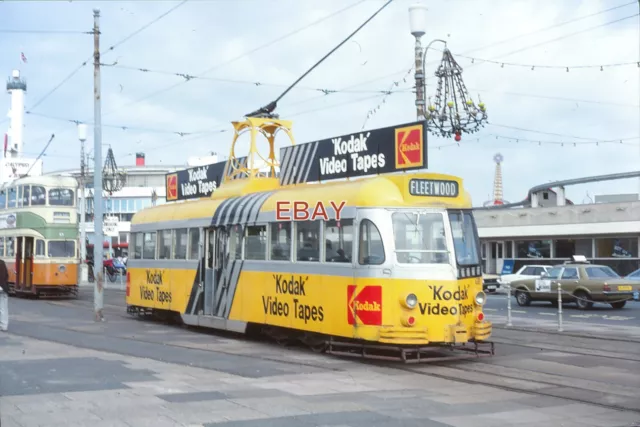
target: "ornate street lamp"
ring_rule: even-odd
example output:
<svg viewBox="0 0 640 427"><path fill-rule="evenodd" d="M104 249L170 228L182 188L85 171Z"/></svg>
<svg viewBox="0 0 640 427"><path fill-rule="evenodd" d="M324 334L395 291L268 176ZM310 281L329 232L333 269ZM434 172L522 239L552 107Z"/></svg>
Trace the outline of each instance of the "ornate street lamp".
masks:
<svg viewBox="0 0 640 427"><path fill-rule="evenodd" d="M476 105L469 95L461 76L463 70L456 62L447 47L446 41L439 39L432 40L423 51L420 40L426 32L427 7L416 3L409 8L411 34L416 38L415 53L416 104L418 120L425 119L427 129L436 135L445 136L455 135L455 140L460 141L462 132L474 133L486 123L487 116L485 106L481 101ZM438 84L434 102L425 107L426 81L424 70L427 52L434 42L442 42L445 46L441 63L434 75L438 78Z"/></svg>
<svg viewBox="0 0 640 427"><path fill-rule="evenodd" d="M486 107L480 99L477 106L469 95L462 78L462 68L457 63L449 50L445 47L440 65L435 73L438 78L438 84L434 103L429 105L425 116L426 120L432 124L435 132L444 137L454 135L456 141L460 141L462 133L475 133L485 125L487 118Z"/></svg>

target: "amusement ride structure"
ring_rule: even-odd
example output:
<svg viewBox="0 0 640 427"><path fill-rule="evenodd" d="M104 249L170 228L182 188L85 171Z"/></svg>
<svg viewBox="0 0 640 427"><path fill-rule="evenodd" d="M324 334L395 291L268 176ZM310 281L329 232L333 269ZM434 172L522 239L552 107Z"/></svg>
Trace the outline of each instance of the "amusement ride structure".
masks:
<svg viewBox="0 0 640 427"><path fill-rule="evenodd" d="M496 165L495 168L494 180L493 191L493 196L492 200L489 200L484 203L483 206L500 206L510 202L506 202L503 198L503 182L502 177L501 164L504 159L502 154L498 153L494 155L493 159Z"/></svg>

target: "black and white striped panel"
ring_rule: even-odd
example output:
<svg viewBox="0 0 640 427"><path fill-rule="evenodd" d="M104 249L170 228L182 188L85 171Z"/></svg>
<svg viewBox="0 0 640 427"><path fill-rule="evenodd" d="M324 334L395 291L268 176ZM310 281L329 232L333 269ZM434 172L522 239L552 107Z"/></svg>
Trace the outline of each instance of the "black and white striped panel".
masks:
<svg viewBox="0 0 640 427"><path fill-rule="evenodd" d="M481 277L482 273L482 267L478 265L477 266L463 267L458 267L458 278L462 279L466 278L477 277Z"/></svg>
<svg viewBox="0 0 640 427"><path fill-rule="evenodd" d="M216 210L212 219L212 226L220 226L236 224L247 224L256 222L261 208L264 203L273 192L272 190L264 192L254 193L243 196L234 197L226 200L221 203Z"/></svg>
<svg viewBox="0 0 640 427"><path fill-rule="evenodd" d="M317 141L310 143L286 147L281 150L280 183L282 185L298 184L307 182L310 173L313 167L317 167L314 161L316 158L319 142Z"/></svg>
<svg viewBox="0 0 640 427"><path fill-rule="evenodd" d="M233 164L237 164L237 168L241 169L242 168L246 168L248 163L248 156L243 156L245 157L240 157L236 158L236 162L227 161L227 166L225 179L234 180L246 178L246 174L242 173L237 173L232 176L232 173L236 171L233 166Z"/></svg>
<svg viewBox="0 0 640 427"><path fill-rule="evenodd" d="M214 298L215 304L213 308L213 315L218 317L227 318L230 313L237 286L244 261L234 259L230 259L224 269L220 281L216 286Z"/></svg>

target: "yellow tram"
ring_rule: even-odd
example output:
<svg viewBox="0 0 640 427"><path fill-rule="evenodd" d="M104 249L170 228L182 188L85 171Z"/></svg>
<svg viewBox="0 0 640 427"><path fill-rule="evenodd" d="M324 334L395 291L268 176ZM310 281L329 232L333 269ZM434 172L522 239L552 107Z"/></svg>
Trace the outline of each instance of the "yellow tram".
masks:
<svg viewBox="0 0 640 427"><path fill-rule="evenodd" d="M17 179L0 188L0 257L5 261L9 274L11 294L40 296L49 295L77 295L79 257L77 249L78 229L76 198L77 181L71 177L37 176Z"/></svg>
<svg viewBox="0 0 640 427"><path fill-rule="evenodd" d="M324 152L321 141L315 148L302 145L285 148L279 175L251 173L244 180L231 177L232 162L227 162L221 186L208 197L182 203L169 203L137 212L131 223L133 248L128 267L126 297L129 313L174 312L187 324L245 333L256 328L278 339L298 339L311 346L335 353L356 351L373 355L373 348L399 350L402 358L414 357L430 346L472 347L478 353L479 344L488 343L493 326L484 318L481 264L477 231L471 210L471 201L459 177L416 171L383 174L351 180L318 183L302 182L294 176L307 176ZM424 151L421 125L396 127L396 148L386 153L387 163L393 163L388 156L398 155L393 170L401 169L403 154L417 148ZM264 119L249 118L245 123L235 123L236 131L258 127L277 126ZM167 176L167 200L175 199L179 184L175 174ZM415 133L413 143L398 137L398 129ZM404 163L421 165L420 157L404 156ZM372 147L371 131L368 149L380 154L380 147ZM204 176L204 171L189 171L189 177ZM320 156L303 156L304 152L320 152Z"/></svg>

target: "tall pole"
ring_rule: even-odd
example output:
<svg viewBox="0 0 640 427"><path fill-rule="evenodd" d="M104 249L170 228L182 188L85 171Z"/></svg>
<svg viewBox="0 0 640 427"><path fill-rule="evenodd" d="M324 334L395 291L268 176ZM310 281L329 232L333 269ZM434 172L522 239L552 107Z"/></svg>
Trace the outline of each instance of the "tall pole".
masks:
<svg viewBox="0 0 640 427"><path fill-rule="evenodd" d="M86 210L85 191L86 187L85 178L86 180L85 169L86 171L85 162L85 140L81 138L81 165L80 188L80 263L80 283L83 284L88 282L88 274L86 262L86 223L85 225Z"/></svg>
<svg viewBox="0 0 640 427"><path fill-rule="evenodd" d="M103 188L102 171L102 144L101 121L101 97L100 74L100 42L99 19L100 13L99 9L94 9L94 27L93 31L94 37L94 231L95 235L94 246L94 300L95 320L100 321L104 320L102 311L103 307L103 243L104 239L103 232L103 207L102 192Z"/></svg>
<svg viewBox="0 0 640 427"><path fill-rule="evenodd" d="M415 102L417 114L417 120L423 120L425 117L425 104L424 81L424 73L422 49L420 37L416 35L415 52L415 71L416 93L416 100Z"/></svg>

